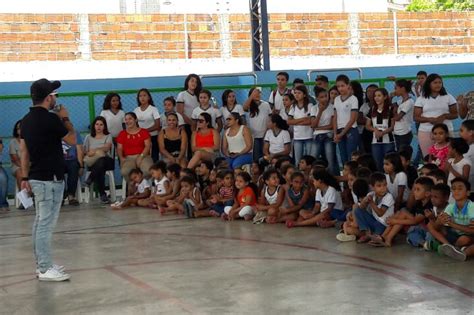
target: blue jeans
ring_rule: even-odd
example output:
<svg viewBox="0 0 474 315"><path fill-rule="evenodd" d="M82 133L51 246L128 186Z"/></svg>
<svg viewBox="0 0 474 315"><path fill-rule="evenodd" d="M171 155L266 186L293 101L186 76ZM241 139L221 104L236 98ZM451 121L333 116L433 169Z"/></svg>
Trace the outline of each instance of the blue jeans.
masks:
<svg viewBox="0 0 474 315"><path fill-rule="evenodd" d="M417 226L412 226L408 229L407 236L407 242L411 245L415 247L419 247L423 245L425 242L427 237L427 233L428 233L425 228L420 225L415 225Z"/></svg>
<svg viewBox="0 0 474 315"><path fill-rule="evenodd" d="M245 153L247 154L240 155L234 158L230 157L226 157L226 159L228 163L230 168L233 169L239 168L244 165L251 164L252 164L253 160L253 158L252 153Z"/></svg>
<svg viewBox="0 0 474 315"><path fill-rule="evenodd" d="M8 208L9 206L7 199L8 187L8 176L6 172L3 167L2 168L0 164L0 208Z"/></svg>
<svg viewBox="0 0 474 315"><path fill-rule="evenodd" d="M58 219L62 201L64 189L64 181L46 181L30 180L30 183L35 199L36 216L34 222L32 231L33 247L37 266L42 273L46 272L53 265L51 251L51 238Z"/></svg>
<svg viewBox="0 0 474 315"><path fill-rule="evenodd" d="M293 140L294 156L295 161L295 165L298 167L299 162L304 155L309 155L313 152L312 147L313 143L312 139L306 139L304 140Z"/></svg>
<svg viewBox="0 0 474 315"><path fill-rule="evenodd" d="M360 136L357 128L351 128L344 136L338 144L342 165L343 165L348 161L350 160L352 152L353 152L358 150L359 138ZM342 129L338 129L338 133L342 131Z"/></svg>
<svg viewBox="0 0 474 315"><path fill-rule="evenodd" d="M258 162L260 158L264 157L263 156L263 151L264 139L262 138L254 138L253 149L253 160L254 162Z"/></svg>
<svg viewBox="0 0 474 315"><path fill-rule="evenodd" d="M332 175L338 176L340 175L339 166L337 162L336 151L336 147L333 141L333 137L332 133L328 133L324 134L320 134L314 137L311 155L317 158L321 157L326 159L328 163L329 169Z"/></svg>
<svg viewBox="0 0 474 315"><path fill-rule="evenodd" d="M359 230L362 231L369 231L376 234L380 235L384 232L386 227L383 224L376 220L376 218L368 211L364 209L357 208L354 212L355 219L357 223L359 226Z"/></svg>
<svg viewBox="0 0 474 315"><path fill-rule="evenodd" d="M76 194L79 176L80 165L77 159L73 159L75 160L65 160L65 173L67 174L66 191L68 196L75 196Z"/></svg>
<svg viewBox="0 0 474 315"><path fill-rule="evenodd" d="M210 208L214 210L220 214L220 215L224 213L224 211L225 207L232 206L233 206L234 202L233 200L230 200L224 203L221 203L213 205Z"/></svg>
<svg viewBox="0 0 474 315"><path fill-rule="evenodd" d="M384 156L388 153L395 150L395 146L394 143L388 143L374 144L373 142L372 147L372 155L374 158L377 165L377 169L381 172L384 172L383 166Z"/></svg>
<svg viewBox="0 0 474 315"><path fill-rule="evenodd" d="M394 135L396 146L397 151L401 151L399 150L405 147L411 146L411 143L413 139L413 133L411 132L405 135Z"/></svg>

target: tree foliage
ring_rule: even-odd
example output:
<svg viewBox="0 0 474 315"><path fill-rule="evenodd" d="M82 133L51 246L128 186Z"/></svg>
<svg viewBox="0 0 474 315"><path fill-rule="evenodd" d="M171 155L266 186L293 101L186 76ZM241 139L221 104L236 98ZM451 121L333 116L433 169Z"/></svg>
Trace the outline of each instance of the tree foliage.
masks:
<svg viewBox="0 0 474 315"><path fill-rule="evenodd" d="M474 0L412 0L412 2L407 6L406 10L413 12L425 12L448 11L474 11Z"/></svg>

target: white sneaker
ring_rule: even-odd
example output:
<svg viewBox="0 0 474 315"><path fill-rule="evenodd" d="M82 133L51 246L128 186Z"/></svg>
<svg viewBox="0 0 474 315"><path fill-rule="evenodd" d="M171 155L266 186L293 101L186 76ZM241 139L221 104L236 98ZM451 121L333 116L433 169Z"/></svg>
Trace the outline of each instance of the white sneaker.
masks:
<svg viewBox="0 0 474 315"><path fill-rule="evenodd" d="M70 275L63 272L57 270L52 267L49 269L44 273L40 272L38 277L39 281L51 281L55 282L64 281L70 279Z"/></svg>
<svg viewBox="0 0 474 315"><path fill-rule="evenodd" d="M65 267L61 265L53 264L52 268L53 268L61 272L64 272L65 271ZM40 273L40 271L38 267L36 270L36 276L38 277Z"/></svg>
<svg viewBox="0 0 474 315"><path fill-rule="evenodd" d="M356 236L354 235L349 235L344 233L340 233L336 235L336 239L341 242L345 242L354 241L356 240Z"/></svg>

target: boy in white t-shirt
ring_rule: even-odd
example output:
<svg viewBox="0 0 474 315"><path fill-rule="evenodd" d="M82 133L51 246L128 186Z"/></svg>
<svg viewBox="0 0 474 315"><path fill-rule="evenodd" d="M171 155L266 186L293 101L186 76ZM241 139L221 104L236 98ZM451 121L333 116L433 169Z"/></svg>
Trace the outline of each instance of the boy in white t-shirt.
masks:
<svg viewBox="0 0 474 315"><path fill-rule="evenodd" d="M469 151L463 155L465 159L471 162L471 166L469 178L469 181L471 185L470 199L474 202L474 120L465 120L462 124L460 130L460 136L466 141L469 146Z"/></svg>
<svg viewBox="0 0 474 315"><path fill-rule="evenodd" d="M196 128L196 122L199 118L202 113L207 113L211 116L212 120L212 127L217 129L218 133L222 130L223 126L222 118L222 114L220 110L210 105L210 100L212 95L210 91L205 89L200 92L199 96L199 100L200 104L199 107L195 108L192 113L192 118L194 122L194 131Z"/></svg>
<svg viewBox="0 0 474 315"><path fill-rule="evenodd" d="M166 128L167 126L167 117L169 113L174 113L177 115L178 119L178 126L180 127L186 124L182 115L176 111L176 101L173 96L168 96L170 97L167 97L163 100L164 114L160 116L161 125L162 129Z"/></svg>
<svg viewBox="0 0 474 315"><path fill-rule="evenodd" d="M149 198L151 193L151 188L150 184L146 178L144 178L143 173L140 169L132 169L129 174L130 183L129 188L128 197L122 202L117 202L111 205L112 210L120 210L129 207L134 207L138 205L140 200Z"/></svg>
<svg viewBox="0 0 474 315"><path fill-rule="evenodd" d="M283 96L288 93L290 93L290 91L287 87L288 82L289 78L289 74L286 72L279 72L276 77L277 85L277 89L271 92L268 102L273 110L274 113L278 114L284 109L283 100Z"/></svg>
<svg viewBox="0 0 474 315"><path fill-rule="evenodd" d="M386 220L394 214L394 209L395 201L392 195L388 192L388 188L385 174L376 172L372 174L370 178L370 183L373 190L360 202L360 208L357 208L354 212L355 219L359 228L360 234L359 243L365 243L371 240L370 236L373 234L380 235L384 232L388 224L387 224Z"/></svg>

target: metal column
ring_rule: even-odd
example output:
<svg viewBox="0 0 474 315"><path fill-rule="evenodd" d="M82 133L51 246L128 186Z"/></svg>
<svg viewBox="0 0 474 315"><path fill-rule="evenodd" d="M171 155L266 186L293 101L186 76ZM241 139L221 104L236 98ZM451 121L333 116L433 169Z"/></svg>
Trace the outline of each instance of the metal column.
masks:
<svg viewBox="0 0 474 315"><path fill-rule="evenodd" d="M270 68L268 26L267 1L265 0L250 0L251 31L252 49L252 65L254 71L270 70Z"/></svg>

